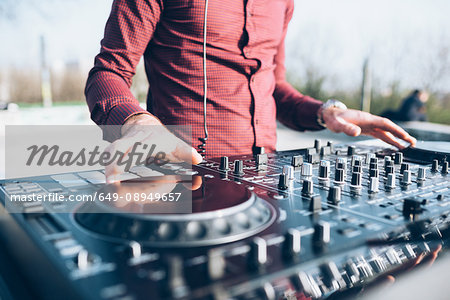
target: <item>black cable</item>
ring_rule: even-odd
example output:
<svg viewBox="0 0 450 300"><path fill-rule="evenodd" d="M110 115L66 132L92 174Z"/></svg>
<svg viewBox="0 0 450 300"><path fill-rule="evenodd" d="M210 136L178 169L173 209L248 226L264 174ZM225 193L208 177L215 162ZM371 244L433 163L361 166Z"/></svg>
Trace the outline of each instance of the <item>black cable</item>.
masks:
<svg viewBox="0 0 450 300"><path fill-rule="evenodd" d="M204 88L203 103L203 113L204 133L204 137L198 138L198 139L202 144L198 145L198 151L204 158L206 155L206 143L208 138L207 121L207 75L206 70L207 72L206 65L206 54L207 22L208 0L205 0L205 4L203 34L203 79L204 83L203 90Z"/></svg>

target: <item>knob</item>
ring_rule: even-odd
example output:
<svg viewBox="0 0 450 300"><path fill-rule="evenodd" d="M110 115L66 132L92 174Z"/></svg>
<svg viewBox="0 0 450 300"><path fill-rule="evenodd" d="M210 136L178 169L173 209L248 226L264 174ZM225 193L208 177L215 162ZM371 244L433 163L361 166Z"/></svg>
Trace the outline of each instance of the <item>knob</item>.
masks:
<svg viewBox="0 0 450 300"><path fill-rule="evenodd" d="M281 190L286 190L288 187L289 186L288 183L287 175L283 173L284 174L280 174L279 177L278 188Z"/></svg>
<svg viewBox="0 0 450 300"><path fill-rule="evenodd" d="M366 156L366 161L365 159L366 164L369 164L372 160L373 158L377 158L376 157L374 153L367 153Z"/></svg>
<svg viewBox="0 0 450 300"><path fill-rule="evenodd" d="M243 169L243 161L241 160L235 160L234 165L234 174L239 176L240 175L244 174Z"/></svg>
<svg viewBox="0 0 450 300"><path fill-rule="evenodd" d="M329 189L328 198L327 197L328 202L333 203L331 204L337 205L341 200L341 188L338 186L334 186Z"/></svg>
<svg viewBox="0 0 450 300"><path fill-rule="evenodd" d="M321 147L320 152L320 156L324 156L332 154L331 153L331 148L328 146L323 146L325 147Z"/></svg>
<svg viewBox="0 0 450 300"><path fill-rule="evenodd" d="M442 165L441 173L445 175L448 174L448 162L446 161L444 161Z"/></svg>
<svg viewBox="0 0 450 300"><path fill-rule="evenodd" d="M250 267L253 268L257 268L261 267L267 263L267 244L265 240L260 237L256 237L251 241L250 246L250 250L248 253L248 262Z"/></svg>
<svg viewBox="0 0 450 300"><path fill-rule="evenodd" d="M219 170L224 171L228 171L229 169L229 160L227 156L222 156L220 159L220 165Z"/></svg>
<svg viewBox="0 0 450 300"><path fill-rule="evenodd" d="M309 298L316 299L320 298L322 296L322 292L321 289L318 284L313 277L309 275L302 271L298 272L298 273L291 277L291 280L295 288L300 291L303 291L304 295Z"/></svg>
<svg viewBox="0 0 450 300"><path fill-rule="evenodd" d="M353 155L355 156L352 156L352 164L350 165L355 166L362 166L362 157L357 155Z"/></svg>
<svg viewBox="0 0 450 300"><path fill-rule="evenodd" d="M388 167L386 166L390 165L391 160L392 161L390 156L385 156L384 159L384 167Z"/></svg>
<svg viewBox="0 0 450 300"><path fill-rule="evenodd" d="M348 146L347 151L347 156L351 156L355 154L356 153L356 149L355 146Z"/></svg>
<svg viewBox="0 0 450 300"><path fill-rule="evenodd" d="M394 167L392 165L388 165L385 169L385 172L388 177L388 174L393 174L394 172Z"/></svg>
<svg viewBox="0 0 450 300"><path fill-rule="evenodd" d="M399 152L396 152L394 155L394 164L398 165L402 164L403 160L403 153Z"/></svg>
<svg viewBox="0 0 450 300"><path fill-rule="evenodd" d="M316 153L320 153L319 152L321 146L321 144L320 140L316 139L314 142L314 148L316 149Z"/></svg>
<svg viewBox="0 0 450 300"><path fill-rule="evenodd" d="M406 169L403 173L402 178L402 184L407 185L411 184L411 171L407 170Z"/></svg>
<svg viewBox="0 0 450 300"><path fill-rule="evenodd" d="M287 177L288 180L293 180L294 178L294 167L289 165L284 165L283 168L283 172Z"/></svg>
<svg viewBox="0 0 450 300"><path fill-rule="evenodd" d="M320 195L316 195L311 198L309 210L314 213L322 210L321 197Z"/></svg>
<svg viewBox="0 0 450 300"><path fill-rule="evenodd" d="M358 269L355 263L350 259L351 260L348 260L344 267L346 272L350 279L352 283L356 283L359 279L360 274Z"/></svg>
<svg viewBox="0 0 450 300"><path fill-rule="evenodd" d="M317 245L321 245L328 244L330 241L330 225L328 222L324 221L320 221L314 226L313 243Z"/></svg>
<svg viewBox="0 0 450 300"><path fill-rule="evenodd" d="M301 172L302 176L312 176L312 164L310 163L304 163L302 167L302 171Z"/></svg>
<svg viewBox="0 0 450 300"><path fill-rule="evenodd" d="M222 250L216 249L212 249L208 251L207 258L208 256L207 263L207 269L208 275L210 279L215 280L222 278L225 274L226 268L226 261Z"/></svg>
<svg viewBox="0 0 450 300"><path fill-rule="evenodd" d="M346 170L347 168L347 158L341 157L336 159L336 168L340 168Z"/></svg>
<svg viewBox="0 0 450 300"><path fill-rule="evenodd" d="M371 162L369 165L369 169L374 169L378 170L378 163L376 162Z"/></svg>
<svg viewBox="0 0 450 300"><path fill-rule="evenodd" d="M355 173L361 173L362 171L362 166L360 165L354 165L352 169L352 172Z"/></svg>
<svg viewBox="0 0 450 300"><path fill-rule="evenodd" d="M295 155L297 156L292 156L291 165L294 167L300 167L303 163L303 156L299 155Z"/></svg>
<svg viewBox="0 0 450 300"><path fill-rule="evenodd" d="M255 158L255 161L257 165L266 165L268 161L268 158L267 154L263 153L265 154L257 154Z"/></svg>
<svg viewBox="0 0 450 300"><path fill-rule="evenodd" d="M93 261L93 256L85 249L81 249L83 250L80 250L75 258L75 262L79 270L85 270L87 269L91 266Z"/></svg>
<svg viewBox="0 0 450 300"><path fill-rule="evenodd" d="M261 154L265 154L265 148L263 147L254 147L253 150L253 154L256 155Z"/></svg>
<svg viewBox="0 0 450 300"><path fill-rule="evenodd" d="M400 174L403 174L405 170L409 170L410 168L408 167L410 167L408 163L402 163L401 166L400 170Z"/></svg>
<svg viewBox="0 0 450 300"><path fill-rule="evenodd" d="M135 241L131 241L128 246L129 246L129 251L132 258L139 258L142 254L142 249L141 245L137 242Z"/></svg>
<svg viewBox="0 0 450 300"><path fill-rule="evenodd" d="M167 257L163 263L166 273L166 278L165 285L162 287L165 294L171 298L178 298L179 294L184 294L188 293L188 289L184 275L183 271L184 269L184 264L183 259L179 256L171 256Z"/></svg>
<svg viewBox="0 0 450 300"><path fill-rule="evenodd" d="M290 228L287 232L284 237L283 248L283 254L286 259L292 259L297 257L301 250L301 234L300 230L292 228Z"/></svg>
<svg viewBox="0 0 450 300"><path fill-rule="evenodd" d="M393 173L389 173L388 175L386 184L387 188L391 189L395 188L396 184L395 179L395 175Z"/></svg>
<svg viewBox="0 0 450 300"><path fill-rule="evenodd" d="M330 147L330 151L333 152L334 148L333 143L332 141L327 141L327 146Z"/></svg>
<svg viewBox="0 0 450 300"><path fill-rule="evenodd" d="M276 300L277 298L276 299L277 292L276 292L274 287L271 283L267 282L263 284L263 286L257 289L256 294L258 295L258 299L267 300Z"/></svg>
<svg viewBox="0 0 450 300"><path fill-rule="evenodd" d="M361 180L362 174L360 173L352 173L351 185L355 187L361 187Z"/></svg>
<svg viewBox="0 0 450 300"><path fill-rule="evenodd" d="M404 200L403 205L403 209L402 211L404 216L416 215L422 212L421 202L422 204L422 202L414 198L408 198Z"/></svg>
<svg viewBox="0 0 450 300"><path fill-rule="evenodd" d="M379 177L379 170L377 169L370 169L369 171L369 175L370 179L372 177Z"/></svg>
<svg viewBox="0 0 450 300"><path fill-rule="evenodd" d="M338 183L343 183L344 179L344 170L342 169L336 169L335 172L335 181Z"/></svg>
<svg viewBox="0 0 450 300"><path fill-rule="evenodd" d="M313 184L311 180L303 180L302 191L302 195L307 196L309 196L313 194Z"/></svg>
<svg viewBox="0 0 450 300"><path fill-rule="evenodd" d="M426 180L426 168L424 167L419 167L418 171L417 178L418 181L422 181Z"/></svg>
<svg viewBox="0 0 450 300"><path fill-rule="evenodd" d="M377 193L379 190L379 182L378 177L371 177L369 181L369 192L372 193Z"/></svg>
<svg viewBox="0 0 450 300"><path fill-rule="evenodd" d="M342 276L338 268L335 263L331 261L321 266L320 270L321 269L323 273L323 279L326 286L330 288L336 288L336 284L337 284L337 288L343 287L344 283Z"/></svg>
<svg viewBox="0 0 450 300"><path fill-rule="evenodd" d="M432 167L431 171L434 172L438 172L439 162L437 159L434 159L432 163Z"/></svg>
<svg viewBox="0 0 450 300"><path fill-rule="evenodd" d="M329 175L330 163L331 162L322 160L320 163L319 170L319 178L322 179L328 179Z"/></svg>

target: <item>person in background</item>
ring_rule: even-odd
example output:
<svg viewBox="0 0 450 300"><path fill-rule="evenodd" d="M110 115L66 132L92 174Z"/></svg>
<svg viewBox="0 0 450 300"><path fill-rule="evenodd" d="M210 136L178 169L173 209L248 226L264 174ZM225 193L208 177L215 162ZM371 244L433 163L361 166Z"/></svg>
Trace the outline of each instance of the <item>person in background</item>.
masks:
<svg viewBox="0 0 450 300"><path fill-rule="evenodd" d="M424 122L427 121L426 110L425 103L428 101L429 95L426 91L416 89L407 97L402 101L400 108L396 111L391 110L387 110L380 115L393 121L407 122L408 121L420 121Z"/></svg>

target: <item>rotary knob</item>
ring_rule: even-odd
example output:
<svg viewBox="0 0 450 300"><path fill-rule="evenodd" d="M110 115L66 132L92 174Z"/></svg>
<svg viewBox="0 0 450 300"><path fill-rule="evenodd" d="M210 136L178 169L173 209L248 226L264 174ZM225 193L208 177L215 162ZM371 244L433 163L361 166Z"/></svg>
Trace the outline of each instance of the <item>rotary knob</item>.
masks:
<svg viewBox="0 0 450 300"><path fill-rule="evenodd" d="M388 174L386 183L386 187L389 189L394 189L396 187L395 176L393 173L389 173L391 174Z"/></svg>
<svg viewBox="0 0 450 300"><path fill-rule="evenodd" d="M316 139L314 142L314 148L315 148L317 153L319 153L320 147L321 147L321 143L320 140Z"/></svg>
<svg viewBox="0 0 450 300"><path fill-rule="evenodd" d="M128 245L129 253L131 257L136 259L137 258L141 257L142 253L142 249L141 244L135 241L131 241Z"/></svg>
<svg viewBox="0 0 450 300"><path fill-rule="evenodd" d="M303 156L299 155L295 155L297 156L292 156L291 165L295 168L300 167L303 163Z"/></svg>
<svg viewBox="0 0 450 300"><path fill-rule="evenodd" d="M402 178L402 184L407 185L411 184L411 171L407 170L406 169L403 173Z"/></svg>
<svg viewBox="0 0 450 300"><path fill-rule="evenodd" d="M287 189L289 185L288 184L288 180L286 174L282 173L284 174L280 174L279 177L278 188L281 190L285 190Z"/></svg>
<svg viewBox="0 0 450 300"><path fill-rule="evenodd" d="M409 164L407 163L402 163L401 166L400 170L400 174L403 174L405 170L409 170L410 168Z"/></svg>
<svg viewBox="0 0 450 300"><path fill-rule="evenodd" d="M379 173L378 169L370 169L369 172L369 178L375 177L379 177Z"/></svg>
<svg viewBox="0 0 450 300"><path fill-rule="evenodd" d="M346 170L347 168L347 158L341 157L340 157L336 159L336 168L340 168Z"/></svg>
<svg viewBox="0 0 450 300"><path fill-rule="evenodd" d="M347 151L347 156L351 156L355 154L356 153L356 149L355 146L348 146Z"/></svg>
<svg viewBox="0 0 450 300"><path fill-rule="evenodd" d="M219 170L224 171L228 171L229 169L229 160L227 156L222 156L220 159L220 163Z"/></svg>
<svg viewBox="0 0 450 300"><path fill-rule="evenodd" d="M432 166L431 171L434 172L438 172L439 162L437 159L434 159L432 163Z"/></svg>
<svg viewBox="0 0 450 300"><path fill-rule="evenodd" d="M318 212L322 210L321 196L320 195L316 195L312 197L311 196L310 206L309 208L310 212L314 213Z"/></svg>
<svg viewBox="0 0 450 300"><path fill-rule="evenodd" d="M361 183L362 173L359 173L356 172L352 173L351 185L354 187L361 187Z"/></svg>
<svg viewBox="0 0 450 300"><path fill-rule="evenodd" d="M424 167L419 167L417 175L417 179L418 181L422 181L426 180L426 168Z"/></svg>
<svg viewBox="0 0 450 300"><path fill-rule="evenodd" d="M244 174L243 169L243 161L241 160L235 160L234 165L234 174L239 176Z"/></svg>
<svg viewBox="0 0 450 300"><path fill-rule="evenodd" d="M444 161L442 165L441 173L444 175L448 174L448 162L446 161Z"/></svg>
<svg viewBox="0 0 450 300"><path fill-rule="evenodd" d="M319 179L327 180L329 177L330 163L331 162L322 160L320 163L319 168Z"/></svg>
<svg viewBox="0 0 450 300"><path fill-rule="evenodd" d="M302 189L302 195L307 196L309 196L313 194L313 184L311 180L303 180Z"/></svg>
<svg viewBox="0 0 450 300"><path fill-rule="evenodd" d="M336 169L335 172L335 182L338 183L343 183L344 181L344 170L342 169Z"/></svg>
<svg viewBox="0 0 450 300"><path fill-rule="evenodd" d="M378 177L371 177L369 181L369 192L372 193L377 193L379 190L379 181Z"/></svg>
<svg viewBox="0 0 450 300"><path fill-rule="evenodd" d="M293 180L294 178L294 167L289 165L284 165L283 168L283 172L287 177L288 180Z"/></svg>
<svg viewBox="0 0 450 300"><path fill-rule="evenodd" d="M403 153L401 152L396 152L394 155L394 164L398 165L402 164L403 160Z"/></svg>
<svg viewBox="0 0 450 300"><path fill-rule="evenodd" d="M328 202L333 203L331 204L337 205L341 200L341 188L338 186L335 186L331 187L328 194L328 199L327 197Z"/></svg>
<svg viewBox="0 0 450 300"><path fill-rule="evenodd" d="M302 171L301 172L302 176L309 177L307 176L312 176L312 164L310 163L304 163L302 167Z"/></svg>

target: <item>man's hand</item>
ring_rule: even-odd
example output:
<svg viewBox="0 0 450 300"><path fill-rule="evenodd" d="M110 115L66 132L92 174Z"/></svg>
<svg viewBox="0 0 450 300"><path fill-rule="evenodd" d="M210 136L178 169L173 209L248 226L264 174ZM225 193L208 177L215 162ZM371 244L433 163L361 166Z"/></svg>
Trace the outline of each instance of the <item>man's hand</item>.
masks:
<svg viewBox="0 0 450 300"><path fill-rule="evenodd" d="M321 111L323 120L327 126L327 128L336 133L343 132L350 136L369 135L382 140L400 149L405 148L396 138L403 140L409 143L413 146L416 144L416 140L400 127L388 119L373 115L369 113L351 109L341 109L332 107Z"/></svg>
<svg viewBox="0 0 450 300"><path fill-rule="evenodd" d="M156 145L156 149L154 153L161 151L165 153L165 160L172 162L188 162L196 165L202 161L202 157L196 150L174 135L155 117L147 114L141 114L130 117L124 124L121 131L122 137L109 145L104 152L110 152L112 156L119 151L127 155L132 151L133 147L137 142L143 145ZM105 169L106 181L109 183L117 181L117 176L124 172L126 165L118 165L116 160L115 162L106 166Z"/></svg>

